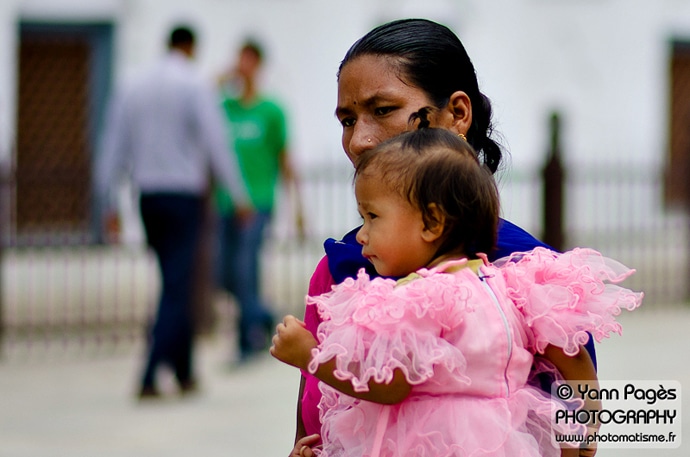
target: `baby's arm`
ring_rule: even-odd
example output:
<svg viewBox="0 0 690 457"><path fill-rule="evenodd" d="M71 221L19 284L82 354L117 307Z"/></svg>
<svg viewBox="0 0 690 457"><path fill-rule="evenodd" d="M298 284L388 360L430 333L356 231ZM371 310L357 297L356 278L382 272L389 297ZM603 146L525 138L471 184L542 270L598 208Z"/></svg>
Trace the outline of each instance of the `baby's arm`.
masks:
<svg viewBox="0 0 690 457"><path fill-rule="evenodd" d="M368 386L369 390L366 392L358 392L354 390L350 381L343 381L335 377L334 372L337 368L334 358L320 365L318 369L314 375L319 379L332 387L345 394L353 397L381 404L394 404L399 403L405 399L409 394L411 390L411 386L407 381L403 372L399 368L394 369L393 377L390 383L378 383L373 380L368 381Z"/></svg>
<svg viewBox="0 0 690 457"><path fill-rule="evenodd" d="M598 391L598 378L591 357L583 345L577 355L571 356L565 354L561 348L548 344L543 355L548 360L555 365L567 383L572 386L574 392L578 392L578 385L573 381L587 381L589 390ZM584 449L562 449L562 456L568 456L593 457L596 453L596 443L592 443L590 448ZM583 407L586 410L601 410L601 402L598 400L594 400L587 398ZM598 430L599 424L588 426L589 433Z"/></svg>
<svg viewBox="0 0 690 457"><path fill-rule="evenodd" d="M319 366L314 376L344 394L357 398L383 404L394 404L402 401L410 394L411 386L407 381L403 372L395 368L393 378L390 383L380 383L370 380L368 384L369 390L365 392L356 392L350 381L344 381L337 378L334 373L336 369L335 359L333 358ZM309 330L304 327L304 323L293 316L289 315L284 318L283 322L277 326L270 351L271 355L283 362L306 371L311 359L311 350L319 345Z"/></svg>

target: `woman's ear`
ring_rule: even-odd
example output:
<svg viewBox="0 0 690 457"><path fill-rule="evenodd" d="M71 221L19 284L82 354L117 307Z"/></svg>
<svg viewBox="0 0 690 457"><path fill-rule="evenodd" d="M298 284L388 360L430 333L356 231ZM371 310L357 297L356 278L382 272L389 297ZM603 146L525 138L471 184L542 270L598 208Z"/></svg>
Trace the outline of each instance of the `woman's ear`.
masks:
<svg viewBox="0 0 690 457"><path fill-rule="evenodd" d="M427 242L431 243L440 240L444 232L445 222L445 216L438 206L434 203L431 203L428 207L429 216L424 222L424 227L422 233L422 239Z"/></svg>
<svg viewBox="0 0 690 457"><path fill-rule="evenodd" d="M450 97L447 107L447 111L451 120L451 129L457 134L461 134L466 135L469 130L472 123L472 105L469 97L464 91L455 91Z"/></svg>

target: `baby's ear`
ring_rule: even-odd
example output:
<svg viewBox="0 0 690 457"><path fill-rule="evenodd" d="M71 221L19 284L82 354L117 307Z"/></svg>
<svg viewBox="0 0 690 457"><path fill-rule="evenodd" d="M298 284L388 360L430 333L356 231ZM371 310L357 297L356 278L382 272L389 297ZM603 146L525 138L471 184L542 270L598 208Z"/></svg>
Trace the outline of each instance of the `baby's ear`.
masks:
<svg viewBox="0 0 690 457"><path fill-rule="evenodd" d="M428 207L428 217L424 220L425 226L422 235L423 239L428 242L434 242L440 239L444 233L445 223L445 215L435 203L431 203Z"/></svg>

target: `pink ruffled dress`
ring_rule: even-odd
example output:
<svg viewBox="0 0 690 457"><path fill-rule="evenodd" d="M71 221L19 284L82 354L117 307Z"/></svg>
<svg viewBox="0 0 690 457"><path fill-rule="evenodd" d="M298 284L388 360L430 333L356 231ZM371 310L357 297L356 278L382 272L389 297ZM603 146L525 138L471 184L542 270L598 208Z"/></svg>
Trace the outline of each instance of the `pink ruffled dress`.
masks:
<svg viewBox="0 0 690 457"><path fill-rule="evenodd" d="M465 456L560 456L560 450L551 441L555 401L538 388L527 384L534 357L550 344L562 347L567 354L576 354L591 333L597 341L622 328L615 320L622 308L632 310L641 304L642 295L616 285L634 271L589 249L577 249L561 254L539 248L490 264L485 260L452 262L430 270L424 269L401 281L380 278L370 279L362 270L358 276L333 287L332 292L308 300L323 318L317 333L320 344L314 351L309 371L313 373L320 364L335 357L337 378L350 381L356 391L368 391L368 381L389 382L396 368L401 370L412 387L411 395L399 404L387 405L356 399L319 383L323 395L319 404L323 444L320 456L415 456L420 457Z"/></svg>

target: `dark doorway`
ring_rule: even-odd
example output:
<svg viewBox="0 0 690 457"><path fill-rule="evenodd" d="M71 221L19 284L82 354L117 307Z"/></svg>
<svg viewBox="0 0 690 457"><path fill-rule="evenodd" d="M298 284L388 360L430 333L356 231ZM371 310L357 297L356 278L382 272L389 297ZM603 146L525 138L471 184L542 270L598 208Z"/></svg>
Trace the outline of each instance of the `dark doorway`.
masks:
<svg viewBox="0 0 690 457"><path fill-rule="evenodd" d="M667 206L683 206L688 208L690 203L690 56L690 41L678 42L672 43L672 50L670 70L670 123L669 158L665 191Z"/></svg>
<svg viewBox="0 0 690 457"><path fill-rule="evenodd" d="M112 26L108 24L88 25L70 25L21 23L20 28L18 86L17 147L15 159L15 198L11 224L13 228L12 244L82 244L94 241L93 203L91 196L91 169L98 128L110 82Z"/></svg>

